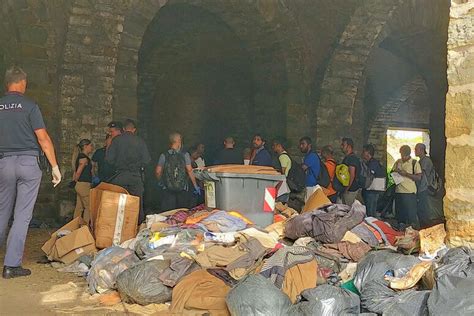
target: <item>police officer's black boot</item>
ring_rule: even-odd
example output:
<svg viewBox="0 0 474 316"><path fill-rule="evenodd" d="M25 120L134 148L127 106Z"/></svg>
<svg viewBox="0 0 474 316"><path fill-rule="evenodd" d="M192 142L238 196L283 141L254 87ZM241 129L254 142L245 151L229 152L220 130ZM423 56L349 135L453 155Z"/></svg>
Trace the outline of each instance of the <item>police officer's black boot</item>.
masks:
<svg viewBox="0 0 474 316"><path fill-rule="evenodd" d="M2 275L4 279L9 279L19 277L27 276L31 275L31 270L22 268L21 266L19 267L10 267L4 266L3 271L3 275Z"/></svg>

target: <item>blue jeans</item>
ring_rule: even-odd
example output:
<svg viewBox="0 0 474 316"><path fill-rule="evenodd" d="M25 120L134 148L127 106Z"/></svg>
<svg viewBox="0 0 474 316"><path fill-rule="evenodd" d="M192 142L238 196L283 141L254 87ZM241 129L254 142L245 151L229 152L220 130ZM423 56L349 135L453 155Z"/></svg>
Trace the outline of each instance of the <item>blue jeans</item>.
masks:
<svg viewBox="0 0 474 316"><path fill-rule="evenodd" d="M377 208L377 204L380 193L379 191L375 191L363 190L362 193L362 197L363 197L366 208L366 215L368 216L375 217L376 215Z"/></svg>

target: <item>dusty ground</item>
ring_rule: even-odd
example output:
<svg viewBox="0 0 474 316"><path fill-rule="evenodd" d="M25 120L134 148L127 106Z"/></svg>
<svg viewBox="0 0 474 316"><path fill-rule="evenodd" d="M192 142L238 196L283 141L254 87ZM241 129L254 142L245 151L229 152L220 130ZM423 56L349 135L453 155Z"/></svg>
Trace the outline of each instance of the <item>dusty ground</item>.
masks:
<svg viewBox="0 0 474 316"><path fill-rule="evenodd" d="M23 264L24 267L32 270L32 276L7 280L0 278L0 315L60 315L64 314L81 315L127 315L150 314L164 308L161 306L153 306L143 307L135 305L119 304L109 307L102 307L98 301L98 295L92 296L86 292L86 280L69 273L60 273L48 264L40 264L36 262L42 258L43 254L40 248L51 234L45 229L29 229ZM3 264L5 250L3 246L0 252L0 260Z"/></svg>

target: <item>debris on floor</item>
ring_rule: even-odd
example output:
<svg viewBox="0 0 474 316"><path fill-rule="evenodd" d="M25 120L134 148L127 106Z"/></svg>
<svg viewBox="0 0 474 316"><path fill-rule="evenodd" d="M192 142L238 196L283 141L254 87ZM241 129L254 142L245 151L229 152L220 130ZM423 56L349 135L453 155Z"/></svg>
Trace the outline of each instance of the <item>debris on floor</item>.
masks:
<svg viewBox="0 0 474 316"><path fill-rule="evenodd" d="M351 206L340 204L329 204L318 190L311 202L316 207L300 213L280 203L276 203L274 223L266 227L257 226L244 210L222 210L202 205L192 209L182 209L147 216L146 223L129 241L113 237L118 231L109 231L113 245L95 253L76 253L87 244L80 242L62 250L60 241L79 230L89 229L73 221L54 233L43 249L51 260L68 262L57 270L85 275L91 296L99 295L98 306L158 306L160 310L176 314L191 312L221 315L331 315L367 313L390 315L445 315L450 313L461 314L474 310L474 268L472 251L466 248L447 249L444 243L445 234L443 225L439 225L419 232L410 227L402 231L395 230L389 223L372 217L366 217L364 205L357 201ZM103 232L101 221L96 221L94 229ZM115 222L128 217L114 215ZM64 260L64 256L74 257L76 261ZM102 214L107 210L100 205ZM126 229L130 231L130 222Z"/></svg>

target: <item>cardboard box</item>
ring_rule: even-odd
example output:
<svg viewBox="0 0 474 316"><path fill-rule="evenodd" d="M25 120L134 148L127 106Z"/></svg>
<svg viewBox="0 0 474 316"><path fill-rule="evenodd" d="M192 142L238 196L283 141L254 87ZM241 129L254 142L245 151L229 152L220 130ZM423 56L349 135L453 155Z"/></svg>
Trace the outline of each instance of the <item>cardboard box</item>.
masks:
<svg viewBox="0 0 474 316"><path fill-rule="evenodd" d="M120 193L129 194L127 190L122 187L107 183L103 182L94 188L90 190L90 205L91 227L93 232L94 230L99 208L101 201L103 191L108 191Z"/></svg>
<svg viewBox="0 0 474 316"><path fill-rule="evenodd" d="M101 249L109 247L113 245L117 245L125 241L136 237L137 232L138 220L140 205L140 198L135 196L129 195L124 193L120 193L109 191L102 191L100 195L100 201L95 221L94 231L94 235L96 242L96 246Z"/></svg>
<svg viewBox="0 0 474 316"><path fill-rule="evenodd" d="M97 251L94 239L88 228L82 218L78 217L65 225L52 234L50 239L45 243L41 249L47 256L49 260L58 261L68 264L73 262L83 255L89 254ZM58 238L57 233L66 230L72 231L68 235Z"/></svg>

